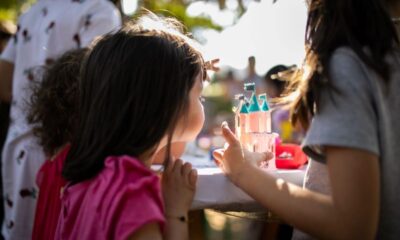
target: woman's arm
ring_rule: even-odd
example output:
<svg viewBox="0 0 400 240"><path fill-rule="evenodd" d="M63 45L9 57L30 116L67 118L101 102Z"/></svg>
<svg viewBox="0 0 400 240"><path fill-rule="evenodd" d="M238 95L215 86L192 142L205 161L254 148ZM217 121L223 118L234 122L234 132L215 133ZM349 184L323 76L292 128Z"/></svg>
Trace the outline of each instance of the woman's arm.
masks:
<svg viewBox="0 0 400 240"><path fill-rule="evenodd" d="M228 128L224 126L223 133L230 146L225 151L223 156L216 154L216 157L221 164L222 168L238 187L242 189L259 202L291 224L298 228L319 238L326 239L374 239L378 223L380 185L378 160L377 156L365 151L353 149L330 147L326 147L327 161L332 189L332 197L310 191L286 182L281 179L276 179L257 167L248 163L247 159L240 159L243 154L239 142Z"/></svg>

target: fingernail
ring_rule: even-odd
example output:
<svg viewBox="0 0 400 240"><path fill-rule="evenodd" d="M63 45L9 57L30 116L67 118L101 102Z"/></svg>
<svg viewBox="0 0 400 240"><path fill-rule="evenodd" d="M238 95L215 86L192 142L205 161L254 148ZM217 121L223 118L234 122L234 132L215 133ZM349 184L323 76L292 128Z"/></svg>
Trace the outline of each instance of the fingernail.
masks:
<svg viewBox="0 0 400 240"><path fill-rule="evenodd" d="M225 143L224 145L224 149L227 149L229 147L229 143Z"/></svg>
<svg viewBox="0 0 400 240"><path fill-rule="evenodd" d="M228 128L228 124L225 120L224 123L223 121L221 127L224 128Z"/></svg>

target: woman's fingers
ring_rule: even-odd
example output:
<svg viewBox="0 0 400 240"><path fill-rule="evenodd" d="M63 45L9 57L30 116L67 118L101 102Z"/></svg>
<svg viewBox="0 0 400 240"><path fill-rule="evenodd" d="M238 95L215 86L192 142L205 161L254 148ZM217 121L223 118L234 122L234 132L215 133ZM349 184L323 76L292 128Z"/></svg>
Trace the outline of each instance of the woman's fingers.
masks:
<svg viewBox="0 0 400 240"><path fill-rule="evenodd" d="M224 150L225 149L217 149L213 151L213 157L216 161L217 160L221 161L223 156Z"/></svg>
<svg viewBox="0 0 400 240"><path fill-rule="evenodd" d="M273 153L269 152L265 152L263 153L254 153L252 154L257 154L256 158L257 160L256 162L258 166L261 164L270 160L274 158Z"/></svg>
<svg viewBox="0 0 400 240"><path fill-rule="evenodd" d="M221 125L223 136L229 145L229 146L233 146L240 145L240 143L238 139L237 139L235 135L230 129L227 123L227 122L223 121L222 126Z"/></svg>
<svg viewBox="0 0 400 240"><path fill-rule="evenodd" d="M223 156L223 155L225 151L225 149L216 149L218 150L214 150L213 155L214 160L217 165L217 166L221 167L222 166Z"/></svg>
<svg viewBox="0 0 400 240"><path fill-rule="evenodd" d="M274 159L275 155L274 157L274 153L270 152L265 152L263 153L264 155L264 161L268 161Z"/></svg>

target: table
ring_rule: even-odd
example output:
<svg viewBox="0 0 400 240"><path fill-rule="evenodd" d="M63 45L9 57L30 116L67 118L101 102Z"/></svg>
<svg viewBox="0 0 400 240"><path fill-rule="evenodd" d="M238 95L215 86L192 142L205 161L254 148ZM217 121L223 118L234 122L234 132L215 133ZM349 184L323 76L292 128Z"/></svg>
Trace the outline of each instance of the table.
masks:
<svg viewBox="0 0 400 240"><path fill-rule="evenodd" d="M229 211L240 212L257 212L263 209L265 212L265 209L257 203L247 194L232 183L210 159L208 155L203 155L199 154L195 155L184 154L181 158L185 161L191 162L194 168L196 168L198 172L198 176L197 187L191 209L201 209L210 208L225 212ZM306 170L306 166L304 166L300 169L292 170L283 170L279 169L273 170L264 170L276 177L300 186L302 186Z"/></svg>

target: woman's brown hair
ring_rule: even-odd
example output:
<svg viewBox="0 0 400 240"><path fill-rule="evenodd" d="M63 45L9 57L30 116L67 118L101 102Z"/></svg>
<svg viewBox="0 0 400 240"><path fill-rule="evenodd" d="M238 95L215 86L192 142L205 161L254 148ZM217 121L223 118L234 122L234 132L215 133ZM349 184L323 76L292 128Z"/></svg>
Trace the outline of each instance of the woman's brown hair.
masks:
<svg viewBox="0 0 400 240"><path fill-rule="evenodd" d="M292 104L292 124L300 123L304 129L308 129L312 117L319 108L319 90L324 86L332 87L329 77L328 67L329 61L334 51L340 47L348 47L370 68L378 74L382 79L382 81L388 81L390 74L390 69L384 58L394 47L399 45L399 40L395 29L383 0L308 0L308 18L305 36L306 56L302 70L298 72L292 79L287 90L288 97L295 100Z"/></svg>

